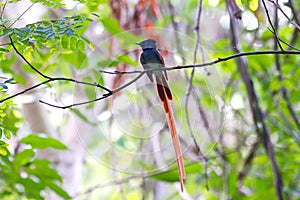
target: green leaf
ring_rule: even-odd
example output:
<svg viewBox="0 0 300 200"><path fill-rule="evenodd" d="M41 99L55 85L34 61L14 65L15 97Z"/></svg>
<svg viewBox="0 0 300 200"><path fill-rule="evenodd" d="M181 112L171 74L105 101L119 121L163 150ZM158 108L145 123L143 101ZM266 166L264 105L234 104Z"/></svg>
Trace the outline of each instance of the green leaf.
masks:
<svg viewBox="0 0 300 200"><path fill-rule="evenodd" d="M10 139L11 137L11 132L9 130L5 129L4 130L4 134L7 139Z"/></svg>
<svg viewBox="0 0 300 200"><path fill-rule="evenodd" d="M109 31L112 35L117 34L121 32L123 32L123 30L121 29L117 20L113 18L104 18L100 20L107 31Z"/></svg>
<svg viewBox="0 0 300 200"><path fill-rule="evenodd" d="M69 48L70 40L69 42L69 37L65 35L61 38L61 44L64 49L68 49Z"/></svg>
<svg viewBox="0 0 300 200"><path fill-rule="evenodd" d="M77 47L80 51L84 52L85 50L85 45L83 40L79 39L78 41L77 39Z"/></svg>
<svg viewBox="0 0 300 200"><path fill-rule="evenodd" d="M61 182L62 180L61 176L58 174L57 170L50 167L51 162L48 160L35 160L31 163L30 167L24 169L27 173L33 175L41 180L41 182L44 182L57 181Z"/></svg>
<svg viewBox="0 0 300 200"><path fill-rule="evenodd" d="M13 29L9 29L11 28L7 29L4 29L2 33L0 34L0 38L3 37L7 37L13 33Z"/></svg>
<svg viewBox="0 0 300 200"><path fill-rule="evenodd" d="M89 46L91 50L94 50L94 46L91 41L90 41L87 39L83 37L81 39Z"/></svg>
<svg viewBox="0 0 300 200"><path fill-rule="evenodd" d="M7 85L6 85L2 83L0 83L0 87L3 88L1 90L5 92L9 89L8 88Z"/></svg>
<svg viewBox="0 0 300 200"><path fill-rule="evenodd" d="M5 80L4 83L16 84L17 82L12 78Z"/></svg>
<svg viewBox="0 0 300 200"><path fill-rule="evenodd" d="M90 122L88 118L79 111L78 109L74 108L70 108L70 112L71 111L79 117L79 118L85 122L94 126L98 124Z"/></svg>
<svg viewBox="0 0 300 200"><path fill-rule="evenodd" d="M176 168L173 169L150 176L151 178L167 182L174 182L179 181L178 169ZM197 162L185 166L186 173L189 174L200 173L203 169L201 165Z"/></svg>
<svg viewBox="0 0 300 200"><path fill-rule="evenodd" d="M178 169L176 168L172 170L170 170L163 172L150 176L151 178L167 182L174 182L179 181Z"/></svg>
<svg viewBox="0 0 300 200"><path fill-rule="evenodd" d="M50 182L49 184L48 182L48 187L50 188L57 194L65 199L71 199L70 195L64 190L56 184L52 182Z"/></svg>
<svg viewBox="0 0 300 200"><path fill-rule="evenodd" d="M113 35L114 35L119 38L122 45L123 46L125 46L129 44L136 45L134 44L136 41L140 41L141 39L127 31L121 30L123 29L119 26L119 22L115 19L111 18L103 18L99 21L101 21L104 27L107 31Z"/></svg>
<svg viewBox="0 0 300 200"><path fill-rule="evenodd" d="M82 68L80 67L84 67L88 66L87 63L86 54L84 54L84 53L80 51L78 51L71 53L62 55L62 58L69 63L73 65L78 69Z"/></svg>
<svg viewBox="0 0 300 200"><path fill-rule="evenodd" d="M33 149L25 149L25 150L17 154L15 158L15 163L17 168L18 168L26 164L33 158L34 154L34 153Z"/></svg>
<svg viewBox="0 0 300 200"><path fill-rule="evenodd" d="M7 139L9 139L11 138L11 134L16 135L16 134L18 130L18 122L20 122L20 119L17 112L19 111L12 109L10 110L8 110L5 117L3 119L3 123L2 127L4 128L4 135L5 135Z"/></svg>
<svg viewBox="0 0 300 200"><path fill-rule="evenodd" d="M70 49L75 50L77 49L77 37L73 36L71 36L70 39Z"/></svg>
<svg viewBox="0 0 300 200"><path fill-rule="evenodd" d="M64 150L68 148L62 143L58 140L50 137L43 137L31 134L24 138L19 141L22 143L31 145L33 149L34 148L43 149L48 148L52 148Z"/></svg>
<svg viewBox="0 0 300 200"><path fill-rule="evenodd" d="M127 55L122 55L117 59L123 62L124 63L134 66L139 66L139 63L135 60L134 60L130 57Z"/></svg>
<svg viewBox="0 0 300 200"><path fill-rule="evenodd" d="M8 155L8 151L6 147L0 146L0 155L3 156L7 156Z"/></svg>
<svg viewBox="0 0 300 200"><path fill-rule="evenodd" d="M9 52L9 50L4 48L0 48L0 51L5 52Z"/></svg>
<svg viewBox="0 0 300 200"><path fill-rule="evenodd" d="M42 190L46 187L42 184L38 183L34 181L30 178L21 178L18 182L24 186L25 192L28 198L39 199L43 199L41 195L41 190Z"/></svg>

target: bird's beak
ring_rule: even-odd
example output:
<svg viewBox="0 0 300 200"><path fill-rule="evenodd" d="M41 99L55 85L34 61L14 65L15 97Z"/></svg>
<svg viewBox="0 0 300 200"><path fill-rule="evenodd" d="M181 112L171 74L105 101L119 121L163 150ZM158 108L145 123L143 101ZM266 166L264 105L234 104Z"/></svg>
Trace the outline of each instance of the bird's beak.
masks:
<svg viewBox="0 0 300 200"><path fill-rule="evenodd" d="M136 42L137 45L141 45L141 42Z"/></svg>

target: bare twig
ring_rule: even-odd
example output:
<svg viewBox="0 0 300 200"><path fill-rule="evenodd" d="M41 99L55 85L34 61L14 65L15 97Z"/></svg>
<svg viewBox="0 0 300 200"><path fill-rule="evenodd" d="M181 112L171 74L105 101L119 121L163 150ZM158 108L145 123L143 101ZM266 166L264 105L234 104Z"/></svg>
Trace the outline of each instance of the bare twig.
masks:
<svg viewBox="0 0 300 200"><path fill-rule="evenodd" d="M294 4L294 0L289 0L289 2L288 2L290 7L295 20L298 26L300 25L300 19L299 21L298 17Z"/></svg>
<svg viewBox="0 0 300 200"><path fill-rule="evenodd" d="M195 72L195 68L194 66L190 74L190 76L188 82L188 89L186 95L185 103L185 107L186 117L189 129L190 134L198 152L200 156L204 158L204 166L205 172L204 170L205 175L206 189L209 190L208 180L207 167L208 158L202 153L201 149L197 142L195 138L194 132L190 123L190 119L188 110L189 104L189 98L192 92L193 96L192 96L196 101L198 106L198 110L202 119L205 118L206 121L206 116L204 112L203 111L201 104L200 106L200 101L198 96L195 91L193 84L193 80ZM196 22L194 30L195 30L196 34L196 42L194 50L194 54L193 63L194 65L196 63L197 57L198 48L200 48L201 55L202 59L202 64L203 62L204 64L205 60L203 49L201 42L200 31L200 25L202 9L202 0L198 0L198 6ZM204 68L208 76L211 73L205 68ZM208 130L208 127L205 128Z"/></svg>
<svg viewBox="0 0 300 200"><path fill-rule="evenodd" d="M137 74L138 72L138 74L143 72L143 70L129 71L116 71L112 72L103 70L99 69L101 70L97 70L101 73L109 74L114 75L118 74L116 75L121 74Z"/></svg>
<svg viewBox="0 0 300 200"><path fill-rule="evenodd" d="M242 19L241 12L242 14L242 11L237 5L235 0L228 0L228 2L229 8L230 8L233 15L236 19Z"/></svg>
<svg viewBox="0 0 300 200"><path fill-rule="evenodd" d="M194 51L194 59L193 64L197 63L196 62L198 48L200 48L201 55L202 61L203 64L205 61L204 53L202 44L200 34L200 24L202 9L202 0L199 0L198 3L198 8L196 22L194 29L196 33L196 43ZM205 68L204 68L208 76L209 74L210 76L210 72Z"/></svg>
<svg viewBox="0 0 300 200"><path fill-rule="evenodd" d="M291 125L291 121L279 108L279 106L277 106L277 109L280 116L283 120L284 125L289 129L287 130L282 132L292 138L298 145L300 148L300 137L294 132L296 132ZM280 125L277 120L270 117L268 117L267 120L268 120L275 126L280 126ZM283 128L281 125L280 130L284 130L284 126Z"/></svg>
<svg viewBox="0 0 300 200"><path fill-rule="evenodd" d="M298 15L296 9L294 5L294 0L289 0L288 5L289 3L289 7L290 7L295 20L298 25L300 25L300 20L298 19ZM298 38L299 31L296 27L293 32L292 37L290 41L290 45L293 46L294 46L294 45L296 42Z"/></svg>
<svg viewBox="0 0 300 200"><path fill-rule="evenodd" d="M239 172L238 177L238 187L240 188L243 184L243 182L251 167L251 165L252 161L255 156L255 154L258 148L257 148L260 143L259 141L256 141L252 146L247 157L246 158L244 163L243 166L242 170Z"/></svg>
<svg viewBox="0 0 300 200"><path fill-rule="evenodd" d="M100 88L108 92L108 93L103 95L103 97L106 97L108 95L112 95L109 93L113 92L111 90L97 83L92 83L81 81L74 79L71 78L57 77L54 78L46 75L41 72L28 61L19 51L14 44L13 40L12 39L10 35L9 37L12 46L15 51L22 59L24 61L31 67L31 69L44 78L47 79L47 80L30 87L25 89L24 90L0 100L0 103L15 97L19 95L23 94L36 88L47 83L55 81L65 81L72 82L78 84L86 85ZM64 108L59 106L54 106L52 107L62 108ZM41 101L41 102L46 104L49 105L48 103ZM92 101L87 102L90 103L94 101ZM71 106L68 106L65 108L69 107L73 107ZM79 103L78 105L83 105Z"/></svg>
<svg viewBox="0 0 300 200"><path fill-rule="evenodd" d="M24 61L30 66L32 70L33 70L38 74L44 78L47 79L51 79L51 77L50 77L46 75L45 75L32 65L24 56L24 55L19 52L14 43L11 36L9 34L9 38L11 43L10 43L15 51L22 59Z"/></svg>
<svg viewBox="0 0 300 200"><path fill-rule="evenodd" d="M274 183L277 196L278 199L281 200L283 199L283 183L276 159L272 143L271 143L269 130L264 120L264 116L260 107L256 92L255 91L252 79L248 71L248 67L246 59L240 58L237 61L238 70L244 83L245 84L249 103L252 114L253 121L256 129L256 131L262 140L267 154L269 158L273 170L274 178ZM241 49L241 44L240 44L237 30L236 21L230 12L230 20L232 40L232 48L238 51ZM276 29L272 26L274 31ZM265 6L264 0L263 1ZM278 43L278 36L277 41ZM267 13L267 8L266 11ZM268 17L269 19L269 14Z"/></svg>
<svg viewBox="0 0 300 200"><path fill-rule="evenodd" d="M292 45L292 41L290 44L284 41L283 39L279 38L280 41L289 47L289 49L294 49L292 50L300 51L299 49ZM269 28L268 28L271 33L272 31L273 35L275 33ZM297 31L299 30L295 29L296 32L299 32ZM293 40L294 39L290 40L293 41Z"/></svg>
<svg viewBox="0 0 300 200"><path fill-rule="evenodd" d="M6 6L8 2L8 0L5 0L5 2L3 6L2 7L1 14L0 12L0 17L3 18L4 11Z"/></svg>
<svg viewBox="0 0 300 200"><path fill-rule="evenodd" d="M290 96L286 87L281 88L283 89L282 94L283 92L283 96L285 100L287 103L288 109L290 113L290 114L292 117L297 126L297 127L300 132L300 120L293 106L293 105L290 100Z"/></svg>
<svg viewBox="0 0 300 200"><path fill-rule="evenodd" d="M181 31L178 30L178 22L175 21L176 14L175 11L174 7L171 2L170 0L168 4L170 15L171 15L171 19L172 25L175 31L174 33L176 42L175 43L182 61L183 61L183 65L185 62L185 57L184 53L183 46L180 39L179 40L179 35L177 34Z"/></svg>
<svg viewBox="0 0 300 200"><path fill-rule="evenodd" d="M287 14L286 14L278 3L276 0L276 2L273 0L267 0L272 3L276 6L277 9L275 10L279 9L281 12L291 24L293 24L300 32L300 26L298 25L299 23L297 21L295 22L289 18ZM297 18L296 16L295 18Z"/></svg>
<svg viewBox="0 0 300 200"><path fill-rule="evenodd" d="M30 87L23 90L13 95L12 95L0 100L0 103L4 103L3 102L20 95L30 91L41 86L46 84L50 82L57 81L66 81L73 82L79 84L87 85L95 87L98 87L105 90L110 94L112 91L102 86L97 83L91 83L80 81L74 79L68 78L59 77L57 78L50 78L47 80Z"/></svg>
<svg viewBox="0 0 300 200"><path fill-rule="evenodd" d="M144 71L134 71L128 72L118 71L112 72L104 71L100 71L103 73L114 74L118 74L122 73L123 74L128 74L126 73L132 74L144 72L153 71L162 71L160 70L169 71L181 69L194 68L192 67L199 68L209 66L237 58L242 57L258 55L272 55L276 54L287 55L300 55L300 51L294 51L288 50L290 51L285 51L277 50L279 51L270 50L266 50L264 51L244 52L239 52L235 54L225 57L219 58L215 60L208 62L200 64L182 65L172 66L164 68L154 68L148 69Z"/></svg>
<svg viewBox="0 0 300 200"><path fill-rule="evenodd" d="M284 50L280 43L279 37L277 33L277 31L273 25L273 24L270 17L269 12L266 5L265 0L262 0L263 5L266 12L267 17L270 25L274 33L274 36L278 44L278 45L283 52Z"/></svg>
<svg viewBox="0 0 300 200"><path fill-rule="evenodd" d="M18 16L18 18L13 21L7 28L9 28L13 26L30 8L31 10L31 6L32 8L35 3L32 3L22 14Z"/></svg>
<svg viewBox="0 0 300 200"><path fill-rule="evenodd" d="M293 55L300 55L300 51L279 51L270 50L266 51L246 52L244 52L235 54L215 60L213 61L200 64L190 65L182 65L174 66L162 69L160 68L154 68L148 69L144 71L138 71L124 72L120 71L110 72L101 70L102 73L113 74L140 74L140 76L136 77L137 78L133 80L138 80L142 75L148 71L158 71L163 70L167 71L183 69L192 68L194 67L199 68L212 65L230 60L237 58L246 56L261 55L279 54L288 55L288 54ZM52 81L64 80L82 84L90 85L91 86L98 87L107 91L108 93L104 95L100 98L90 101L86 103L102 100L101 99L107 98L110 94L111 92L114 93L123 89L129 85L133 83L131 82L120 87L113 91L101 85L93 83L88 83L68 78L53 78L49 77L49 79ZM0 104L7 100L15 97L21 94L23 94L33 89L42 85L44 83L40 83L35 86L32 87L34 88L29 88L22 91L16 94L0 100ZM34 68L30 62L29 63L23 55L22 57L26 63L30 66ZM87 104L83 102L78 104L79 105ZM70 104L67 108L72 107ZM45 82L47 83L50 82L50 81ZM43 74L44 76L48 77L47 76Z"/></svg>
<svg viewBox="0 0 300 200"><path fill-rule="evenodd" d="M66 106L60 106L51 104L41 100L38 102L40 102L47 105L52 107L64 109L73 107L87 104L99 101L109 97L125 88L130 85L132 84L142 77L145 73L145 71L142 71L137 77L120 87L114 90L109 90L109 92L105 94L102 95L102 96L95 99L78 103L71 104Z"/></svg>
<svg viewBox="0 0 300 200"><path fill-rule="evenodd" d="M300 132L300 121L292 104L290 100L290 97L287 89L284 85L281 87L281 91L283 95L283 97L287 103L289 112L297 126L297 127ZM282 73L281 66L280 58L278 54L275 54L275 64L278 74L278 78L281 83L283 81L283 77ZM275 17L274 15L275 19L274 26L276 30L278 27L278 12L276 8ZM279 5L278 4L278 0L275 1L277 2L271 1L275 6L283 12ZM274 50L278 50L278 48L276 40L274 42Z"/></svg>

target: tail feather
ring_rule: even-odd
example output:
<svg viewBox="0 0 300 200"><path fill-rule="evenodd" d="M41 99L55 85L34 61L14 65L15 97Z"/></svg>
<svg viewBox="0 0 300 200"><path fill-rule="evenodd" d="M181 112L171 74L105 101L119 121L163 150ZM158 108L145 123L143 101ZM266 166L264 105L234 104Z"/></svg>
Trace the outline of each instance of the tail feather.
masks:
<svg viewBox="0 0 300 200"><path fill-rule="evenodd" d="M165 92L168 98L168 99L172 101L173 99L173 97L171 91L167 82L165 78L166 77L162 77L162 83L164 87Z"/></svg>
<svg viewBox="0 0 300 200"><path fill-rule="evenodd" d="M156 81L156 86L157 92L159 97L162 102L166 100L164 89L164 86L161 84L157 82L159 81Z"/></svg>
<svg viewBox="0 0 300 200"><path fill-rule="evenodd" d="M172 108L169 101L173 99L171 92L166 81L164 77L158 78L160 77L156 77L156 86L158 94L159 97L163 105L166 115L167 121L171 135L176 157L180 181L181 190L183 193L183 180L186 176L184 166L181 150L180 145L179 139L174 118Z"/></svg>

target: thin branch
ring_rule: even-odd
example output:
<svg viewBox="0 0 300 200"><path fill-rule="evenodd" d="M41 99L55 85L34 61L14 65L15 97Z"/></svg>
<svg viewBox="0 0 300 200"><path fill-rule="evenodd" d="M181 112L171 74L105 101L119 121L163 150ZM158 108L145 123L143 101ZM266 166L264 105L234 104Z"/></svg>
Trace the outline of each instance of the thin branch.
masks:
<svg viewBox="0 0 300 200"><path fill-rule="evenodd" d="M274 33L275 38L278 44L278 45L283 52L284 50L280 43L279 37L275 28L273 25L273 24L270 17L269 12L266 5L265 0L262 0L263 5L266 12L267 17L270 25L271 26Z"/></svg>
<svg viewBox="0 0 300 200"><path fill-rule="evenodd" d="M205 61L204 53L202 44L200 34L200 24L202 9L202 0L199 0L198 3L198 8L196 22L194 29L196 33L196 43L194 51L194 59L193 64L197 63L196 62L198 48L200 48L201 55L202 61L203 64ZM206 70L206 67L205 69L208 75L210 75L210 72Z"/></svg>
<svg viewBox="0 0 300 200"><path fill-rule="evenodd" d="M289 7L290 7L295 20L298 25L300 25L300 22L298 18L298 14L295 8L294 4L294 0L289 0L288 5L289 3ZM292 45L293 47L296 42L298 38L299 31L296 27L293 32L292 37L290 43L291 47Z"/></svg>
<svg viewBox="0 0 300 200"><path fill-rule="evenodd" d="M169 10L170 12L172 25L175 31L174 33L175 37L175 41L176 47L177 48L180 55L181 59L183 62L184 65L185 61L185 57L184 53L183 46L180 39L179 40L179 35L177 34L181 31L179 30L178 29L178 22L175 21L176 14L175 11L174 7L171 2L170 0L168 3Z"/></svg>
<svg viewBox="0 0 300 200"><path fill-rule="evenodd" d="M205 117L201 111L202 111L198 95L195 94L195 90L193 85L193 81L195 72L195 67L193 67L189 77L190 78L186 77L188 80L188 88L186 93L185 104L185 113L190 135L191 135L193 142L194 143L198 153L198 156L201 156L204 160L204 169L205 181L207 192L209 189L208 183L207 164L208 160L206 156L203 154L199 145L197 142L192 126L190 122L189 111L189 102L190 96L193 92L194 95L192 96L195 100L197 103L199 109L198 110L202 118L206 118ZM198 0L198 8L196 22L194 30L195 30L197 39L196 40L196 44L194 49L194 53L193 64L195 64L197 59L197 56L198 48L200 48L202 60L202 63L206 62L205 61L204 54L201 42L200 31L200 24L202 9L202 0ZM208 76L211 73L205 68L204 68Z"/></svg>
<svg viewBox="0 0 300 200"><path fill-rule="evenodd" d="M11 36L9 34L9 38L12 46L16 53L30 66L32 70L33 70L38 74L44 78L47 79L51 79L51 77L50 77L46 75L45 75L32 65L23 55L23 54L20 53L14 44L14 43Z"/></svg>
<svg viewBox="0 0 300 200"><path fill-rule="evenodd" d="M286 116L279 108L278 103L276 103L275 106L277 106L277 109L280 116L283 120L284 125L288 128L288 130L284 130L285 127L280 126L280 125L277 120L277 119L272 120L274 119L272 117L268 117L267 120L269 120L272 125L277 126L278 126L281 131L282 129L282 132L292 138L298 145L300 148L300 137L294 132L296 132L291 125L291 120L288 118Z"/></svg>
<svg viewBox="0 0 300 200"><path fill-rule="evenodd" d="M286 14L278 3L279 2L276 2L272 0L267 0L272 3L276 6L276 8L280 10L282 14L286 17L287 20L299 30L300 30L300 27L297 23L299 22L295 22L289 18L287 14Z"/></svg>
<svg viewBox="0 0 300 200"><path fill-rule="evenodd" d="M247 157L246 158L244 162L242 170L239 172L238 177L238 187L241 188L243 184L243 182L245 178L249 172L249 171L251 167L252 160L254 159L256 151L257 151L258 147L258 145L261 143L258 141L256 141L252 146Z"/></svg>
<svg viewBox="0 0 300 200"><path fill-rule="evenodd" d="M5 2L1 11L0 16L2 19L3 17L4 11L6 6L8 2L8 0L5 0Z"/></svg>
<svg viewBox="0 0 300 200"><path fill-rule="evenodd" d="M290 97L287 89L284 85L281 87L281 91L282 93L284 98L288 105L288 109L290 113L290 114L295 122L299 131L300 131L300 121L292 104L290 101ZM283 80L283 76L282 74L280 58L278 54L275 54L275 64L278 74L278 78L281 83ZM275 23L274 25L276 30L278 27L278 12L276 8L275 17ZM281 9L278 4L278 0L275 1L277 2L271 1L277 8ZM274 41L274 50L278 50L278 47L276 41ZM281 11L283 12L282 9Z"/></svg>
<svg viewBox="0 0 300 200"><path fill-rule="evenodd" d="M128 71L116 71L112 72L103 70L99 69L101 70L97 70L101 73L109 74L114 75L118 74L116 75L121 74L132 74L141 73L144 71L142 70Z"/></svg>
<svg viewBox="0 0 300 200"><path fill-rule="evenodd" d="M295 20L298 26L299 24L300 26L300 20L298 18L297 12L294 5L294 0L289 0L289 2L288 2L291 9L292 13L294 16Z"/></svg>
<svg viewBox="0 0 300 200"><path fill-rule="evenodd" d="M233 15L236 19L240 19L240 20L242 19L241 12L242 14L242 10L237 6L237 4L235 0L228 0L228 5L229 5L228 7L230 8Z"/></svg>
<svg viewBox="0 0 300 200"><path fill-rule="evenodd" d="M68 78L59 77L57 78L50 78L47 80L30 87L23 90L13 95L12 95L0 100L0 103L4 103L3 102L20 95L30 91L45 84L49 82L58 81L67 81L76 83L80 84L87 85L95 87L98 87L107 91L109 95L112 91L102 86L97 83L91 83L80 81L74 79Z"/></svg>
<svg viewBox="0 0 300 200"><path fill-rule="evenodd" d="M263 113L260 107L256 92L255 91L252 79L248 71L248 65L246 59L239 58L237 61L238 70L244 83L245 84L249 103L252 114L253 121L256 129L257 134L259 135L264 145L265 149L270 161L274 177L274 184L276 192L277 198L281 200L283 199L283 183L280 171L279 170L278 164L275 157L275 154L272 143L270 139L270 135L269 130L265 122ZM231 41L232 39L232 47L237 50L237 51L241 49L241 43L240 45L237 29L236 21L230 12L230 24L232 36ZM273 30L275 30L274 28L273 26ZM265 6L264 0L263 1ZM278 37L277 40L278 43Z"/></svg>
<svg viewBox="0 0 300 200"><path fill-rule="evenodd" d="M180 65L167 67L165 68L154 68L148 69L144 71L132 71L128 72L120 71L111 72L107 71L101 71L102 73L113 74L132 74L144 72L153 71L162 71L162 70L166 71L170 71L174 70L191 68L196 67L194 68L199 68L207 66L212 66L212 65L231 60L236 58L248 56L261 55L272 55L276 54L287 55L300 55L300 51L289 51L285 50L283 51L279 50L277 51L271 50L268 50L264 51L246 52L242 52L231 55L226 57L222 57L212 61L200 64Z"/></svg>
<svg viewBox="0 0 300 200"><path fill-rule="evenodd" d="M126 72L120 71L110 72L102 70L98 70L102 73L112 74L136 74L136 73L140 74L135 80L137 80L145 73L149 71L158 71L163 70L168 71L182 69L192 68L194 67L199 68L207 66L210 66L218 63L223 62L237 58L246 56L261 55L278 54L289 55L287 54L294 55L300 55L300 51L281 51L267 50L267 51L245 52L235 54L225 57L209 62L200 64L190 65L182 65L174 66L162 69L160 68L153 68L142 71L134 71ZM131 82L120 87L113 91L105 87L98 84L79 81L73 79L67 78L54 78L48 77L51 81L56 80L62 80L69 81L81 84L84 84L92 86L99 87L107 91L109 93L104 95L103 96L103 97L93 100L92 101L92 102L101 100L109 96L111 92L114 93L123 89L129 85L133 83ZM23 94L43 84L39 82L38 86L33 86L33 88L29 88L16 94L0 100L0 104L7 100L17 96L21 94ZM27 61L25 57L21 54L22 59L28 64L38 71L35 67L32 66L30 62ZM86 103L81 102L83 103L79 103L79 105L82 105ZM16 52L20 55L18 49ZM66 106L68 107L72 107L71 104L70 106ZM47 77L49 76L47 76L43 74L43 75Z"/></svg>
<svg viewBox="0 0 300 200"><path fill-rule="evenodd" d="M283 96L288 105L288 109L290 113L290 114L292 117L297 126L297 127L300 132L300 120L293 106L293 105L290 100L290 96L286 87L283 87Z"/></svg>
<svg viewBox="0 0 300 200"><path fill-rule="evenodd" d="M283 40L284 39L279 38L280 41L286 45L291 49L293 49L297 51L300 51L299 49L295 47L291 44L288 43ZM269 28L268 28L270 32L274 34L274 32ZM298 31L296 28L295 30L298 32Z"/></svg>
<svg viewBox="0 0 300 200"><path fill-rule="evenodd" d="M26 12L30 9L31 9L31 7L36 3L32 3L22 14L18 16L18 18L13 21L7 28L9 28L13 26Z"/></svg>
<svg viewBox="0 0 300 200"><path fill-rule="evenodd" d="M105 94L102 95L102 96L95 99L78 103L71 104L66 106L60 106L45 102L46 101L40 100L39 102L47 105L53 107L63 109L65 109L73 107L87 104L99 101L109 97L125 88L130 85L132 84L142 77L146 72L147 71L142 71L137 77L120 87L114 90L109 90L109 92Z"/></svg>
<svg viewBox="0 0 300 200"><path fill-rule="evenodd" d="M111 95L111 90L97 83L92 83L81 81L74 79L70 78L58 77L54 78L46 75L41 72L30 63L19 51L14 44L13 40L12 39L10 35L9 38L11 42L11 44L16 53L22 58L22 60L26 62L31 68L33 70L38 74L47 80L30 87L23 90L13 95L12 95L0 100L0 103L15 97L19 95L23 94L49 82L56 81L66 81L84 85L86 85L100 88L108 92L108 93L103 95L103 97L106 97L107 95ZM47 104L46 102L40 101L43 103ZM55 107L59 107L60 109L60 106L53 106ZM92 101L87 102L90 103L94 101ZM78 105L82 105L80 102ZM73 107L71 106L66 106L69 107Z"/></svg>

